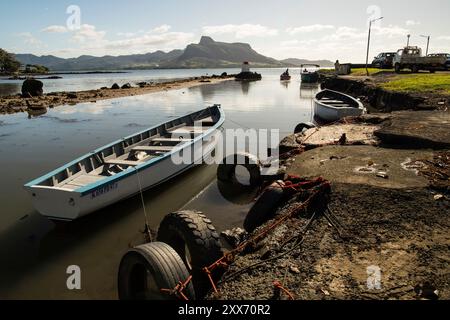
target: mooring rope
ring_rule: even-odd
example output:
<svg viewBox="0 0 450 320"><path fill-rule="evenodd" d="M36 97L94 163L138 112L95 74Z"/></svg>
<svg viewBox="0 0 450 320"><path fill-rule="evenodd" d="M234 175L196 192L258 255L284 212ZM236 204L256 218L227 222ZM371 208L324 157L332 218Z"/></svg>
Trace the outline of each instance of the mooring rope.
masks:
<svg viewBox="0 0 450 320"><path fill-rule="evenodd" d="M137 175L139 188L140 190L140 194L143 208L145 221L146 228L144 231L144 233L146 233L150 242L153 242L153 238L151 232L148 215L147 212L145 204L144 196L141 181L138 168L135 168Z"/></svg>

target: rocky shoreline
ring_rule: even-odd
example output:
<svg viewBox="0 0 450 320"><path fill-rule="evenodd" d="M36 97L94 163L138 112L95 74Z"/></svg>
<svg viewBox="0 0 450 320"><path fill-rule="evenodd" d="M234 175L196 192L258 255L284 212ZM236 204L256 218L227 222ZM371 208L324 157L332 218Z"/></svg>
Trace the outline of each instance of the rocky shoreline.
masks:
<svg viewBox="0 0 450 320"><path fill-rule="evenodd" d="M111 88L103 88L96 90L73 92L62 92L50 93L35 97L29 97L25 98L20 95L0 97L0 115L11 114L30 111L40 110L44 110L48 108L53 108L64 105L75 105L79 103L84 103L89 102L94 103L97 101L125 97L141 95L156 92L188 88L200 85L217 83L235 78L233 76L223 75L221 76L208 76L191 78L160 83L155 83L139 82L134 85L127 83L120 86L116 84Z"/></svg>
<svg viewBox="0 0 450 320"><path fill-rule="evenodd" d="M450 207L450 113L433 111L403 111L386 114L369 115L356 118L348 118L340 123L287 137L281 144L284 151L308 150L286 160L284 164L288 175L300 176L310 179L321 177L331 182L332 191L328 206L339 225L332 224L325 214L311 217L309 212L304 212L278 226L262 241L254 245L254 250L243 253L227 271L224 278L245 270L242 274L220 284L218 294L210 295L210 299L237 300L280 299L279 291L274 287L274 283L280 284L297 300L319 300L352 299L375 300L397 299L404 300L425 299L430 300L450 298L450 275L448 271L450 236L449 232L450 222L448 214ZM249 236L254 236L280 218L289 213L292 207L298 204L295 198L281 204L270 220ZM280 251L280 243L301 235L303 240L302 245L289 250L290 246ZM367 287L373 268L380 271L379 285L375 288ZM345 132L346 143L337 143ZM272 259L283 252L284 256L278 259ZM289 299L285 293L281 299Z"/></svg>

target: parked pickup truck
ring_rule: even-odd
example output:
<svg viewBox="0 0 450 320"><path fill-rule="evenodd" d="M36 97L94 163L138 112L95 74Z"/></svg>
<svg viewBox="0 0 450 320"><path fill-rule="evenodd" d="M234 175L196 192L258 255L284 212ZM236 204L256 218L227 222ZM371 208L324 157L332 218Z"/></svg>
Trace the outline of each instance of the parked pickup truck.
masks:
<svg viewBox="0 0 450 320"><path fill-rule="evenodd" d="M431 57L432 56L434 57L441 56L445 57L446 61L445 66L445 70L450 70L450 54L446 53L437 53L433 54L427 55Z"/></svg>
<svg viewBox="0 0 450 320"><path fill-rule="evenodd" d="M393 60L393 64L396 72L398 73L404 69L410 69L413 73L417 73L421 70L425 70L429 71L433 73L437 70L445 70L446 61L446 57L441 55L435 56L431 55L427 56L422 56L422 50L415 46L409 46L399 50L396 54Z"/></svg>

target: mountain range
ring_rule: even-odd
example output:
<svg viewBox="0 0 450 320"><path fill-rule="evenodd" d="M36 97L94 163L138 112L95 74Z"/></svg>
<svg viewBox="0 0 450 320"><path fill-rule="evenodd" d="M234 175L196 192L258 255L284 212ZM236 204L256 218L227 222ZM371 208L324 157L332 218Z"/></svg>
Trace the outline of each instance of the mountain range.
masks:
<svg viewBox="0 0 450 320"><path fill-rule="evenodd" d="M169 52L157 51L152 53L116 56L107 56L99 57L84 55L77 58L64 59L50 55L44 56L38 56L30 54L15 54L16 59L25 65L42 65L47 67L52 71L100 71L115 70L148 69L191 68L225 68L240 67L243 61L249 61L253 67L296 67L306 63L318 64L325 68L334 65L331 61L324 60L316 61L312 61L300 59L288 59L280 61L260 54L253 49L249 44L243 43L232 43L216 42L212 38L203 36L198 44L193 44L189 45L183 50L174 50Z"/></svg>

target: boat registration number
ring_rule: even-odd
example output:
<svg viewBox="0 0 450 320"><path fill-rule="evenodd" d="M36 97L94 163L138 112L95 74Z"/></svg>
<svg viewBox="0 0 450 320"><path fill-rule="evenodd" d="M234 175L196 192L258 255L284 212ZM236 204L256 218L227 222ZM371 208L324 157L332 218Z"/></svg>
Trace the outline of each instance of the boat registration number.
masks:
<svg viewBox="0 0 450 320"><path fill-rule="evenodd" d="M102 196L118 188L118 183L114 183L107 185L95 191L91 194L91 198L94 199L98 197Z"/></svg>

